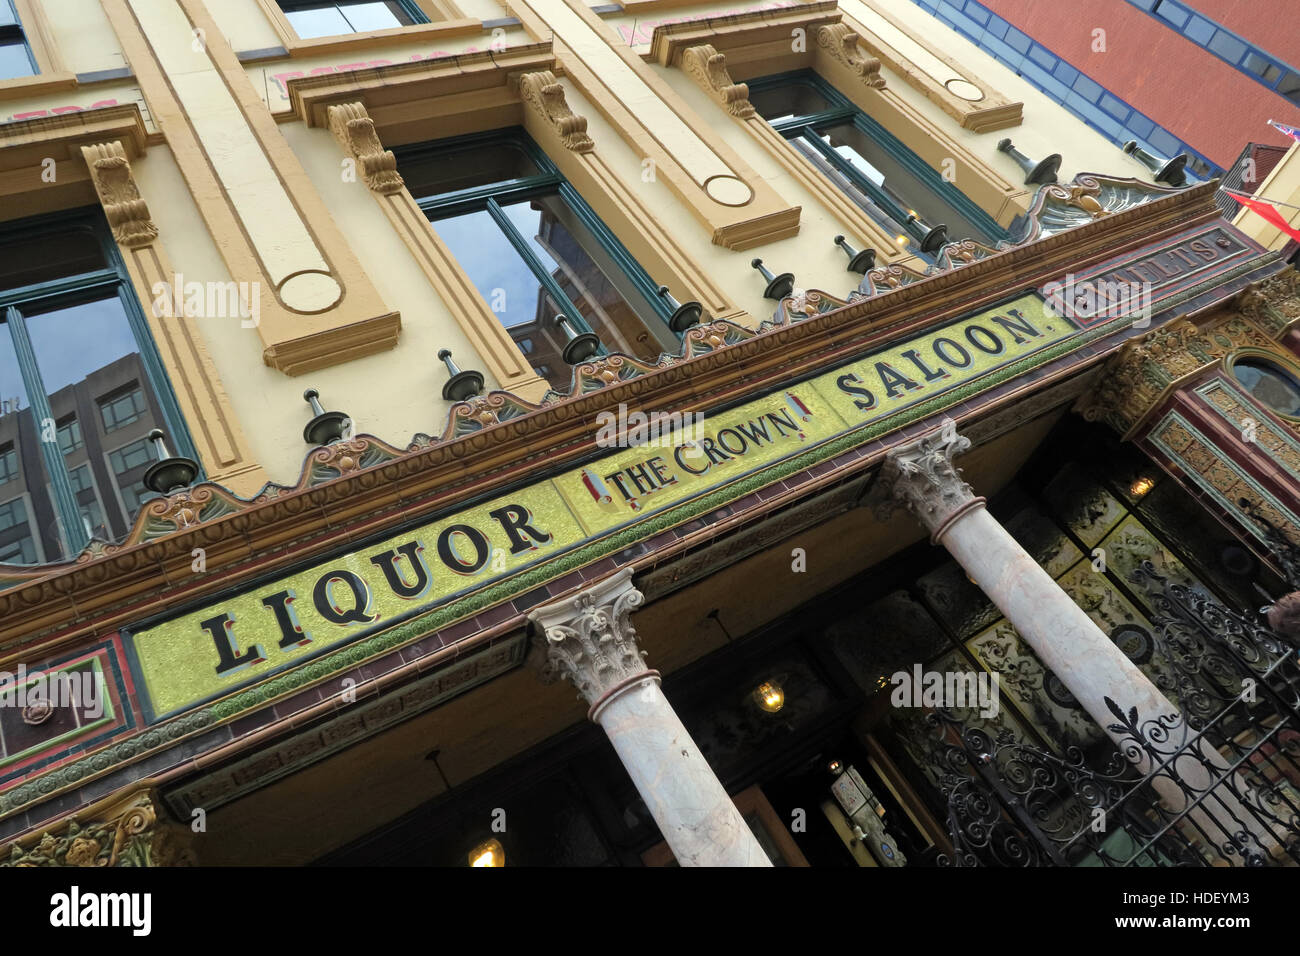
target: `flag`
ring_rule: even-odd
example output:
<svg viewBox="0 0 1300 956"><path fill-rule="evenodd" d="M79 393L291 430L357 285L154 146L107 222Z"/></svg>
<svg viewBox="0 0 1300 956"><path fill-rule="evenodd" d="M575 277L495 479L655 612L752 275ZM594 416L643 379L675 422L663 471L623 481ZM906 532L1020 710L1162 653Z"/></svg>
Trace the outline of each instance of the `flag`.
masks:
<svg viewBox="0 0 1300 956"><path fill-rule="evenodd" d="M1274 205L1266 201L1242 195L1226 189L1222 190L1240 204L1246 206L1281 231L1300 242L1300 230L1290 225Z"/></svg>
<svg viewBox="0 0 1300 956"><path fill-rule="evenodd" d="M1278 123L1270 119L1267 123L1281 132L1290 136L1300 142L1300 130L1295 127L1284 124Z"/></svg>

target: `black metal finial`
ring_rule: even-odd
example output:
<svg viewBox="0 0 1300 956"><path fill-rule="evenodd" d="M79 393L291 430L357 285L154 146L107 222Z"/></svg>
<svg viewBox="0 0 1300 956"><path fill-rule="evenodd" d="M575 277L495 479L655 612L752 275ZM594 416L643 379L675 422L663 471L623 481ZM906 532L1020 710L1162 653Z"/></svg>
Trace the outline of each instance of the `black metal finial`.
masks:
<svg viewBox="0 0 1300 956"><path fill-rule="evenodd" d="M702 304L697 301L691 300L680 304L671 294L667 285L660 285L657 291L658 295L664 299L668 306L674 310L668 321L668 325L673 332L680 333L699 323L703 310Z"/></svg>
<svg viewBox="0 0 1300 956"><path fill-rule="evenodd" d="M1171 158L1166 158L1141 148L1135 140L1130 140L1123 145L1123 151L1131 155L1151 171L1155 181L1176 187L1185 185L1187 181L1185 168L1190 160L1188 153L1181 153Z"/></svg>
<svg viewBox="0 0 1300 956"><path fill-rule="evenodd" d="M997 145L997 149L1013 158L1025 173L1024 185L1039 185L1052 184L1058 182L1058 174L1062 161L1062 156L1054 152L1039 162L1034 161L1016 149L1009 138L1003 138Z"/></svg>
<svg viewBox="0 0 1300 956"><path fill-rule="evenodd" d="M764 297L778 301L792 293L795 279L792 273L783 273L779 275L775 275L763 265L761 258L756 258L751 261L751 267L759 271L767 281L767 286L764 293Z"/></svg>
<svg viewBox="0 0 1300 956"><path fill-rule="evenodd" d="M303 397L311 406L314 416L305 427L303 433L304 441L313 447L325 445L338 441L343 437L349 418L346 413L338 411L325 411L319 400L319 392L312 387L303 392Z"/></svg>
<svg viewBox="0 0 1300 956"><path fill-rule="evenodd" d="M153 443L157 460L146 471L143 477L143 482L147 488L161 495L169 495L188 487L192 484L199 472L199 464L191 458L171 455L165 443L165 434L161 429L155 428L148 433L148 439Z"/></svg>
<svg viewBox="0 0 1300 956"><path fill-rule="evenodd" d="M450 377L444 385L441 393L444 400L455 402L464 401L481 393L484 383L484 377L481 372L474 370L461 370L452 359L452 352L444 348L437 353L438 358L444 362Z"/></svg>
<svg viewBox="0 0 1300 956"><path fill-rule="evenodd" d="M570 319L561 313L555 316L555 323L565 336L567 342L562 351L562 358L567 364L575 365L595 355L601 346L600 338L593 332L577 332L573 327Z"/></svg>
<svg viewBox="0 0 1300 956"><path fill-rule="evenodd" d="M876 250L869 248L857 251L848 243L844 235L836 235L833 243L843 249L849 257L848 271L864 275L875 266Z"/></svg>
<svg viewBox="0 0 1300 956"><path fill-rule="evenodd" d="M906 226L919 241L920 249L926 253L935 253L948 241L947 226L943 224L931 226L926 222L913 210L909 210Z"/></svg>

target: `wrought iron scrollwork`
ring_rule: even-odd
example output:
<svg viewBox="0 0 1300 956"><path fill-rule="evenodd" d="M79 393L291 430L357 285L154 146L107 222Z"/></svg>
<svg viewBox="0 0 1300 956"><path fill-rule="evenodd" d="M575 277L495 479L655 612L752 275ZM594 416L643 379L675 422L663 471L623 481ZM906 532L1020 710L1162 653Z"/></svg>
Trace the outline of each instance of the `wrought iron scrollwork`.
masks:
<svg viewBox="0 0 1300 956"><path fill-rule="evenodd" d="M1060 753L1033 745L1004 730L996 734L963 722L953 711L938 709L926 717L937 738L928 751L947 807L947 821L954 853L940 858L940 865L1258 866L1300 862L1300 648L1292 639L1274 632L1255 615L1229 609L1200 590L1167 580L1147 561L1132 575L1150 599L1156 649L1170 664L1160 679L1181 710L1174 714L1144 714L1106 699L1114 719L1106 727L1115 743L1099 759L1074 746Z"/></svg>

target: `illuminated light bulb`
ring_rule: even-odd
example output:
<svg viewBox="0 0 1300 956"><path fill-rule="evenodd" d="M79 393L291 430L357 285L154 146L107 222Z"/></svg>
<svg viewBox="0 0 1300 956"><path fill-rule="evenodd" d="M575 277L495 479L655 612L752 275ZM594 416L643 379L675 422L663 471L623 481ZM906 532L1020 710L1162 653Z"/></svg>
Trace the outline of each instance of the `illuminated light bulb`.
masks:
<svg viewBox="0 0 1300 956"><path fill-rule="evenodd" d="M474 867L504 867L505 856L503 847L497 839L491 839L477 846L469 853L469 866Z"/></svg>
<svg viewBox="0 0 1300 956"><path fill-rule="evenodd" d="M784 707L785 697L783 689L777 682L768 680L759 685L754 692L755 699L759 707L770 714L778 712Z"/></svg>
<svg viewBox="0 0 1300 956"><path fill-rule="evenodd" d="M910 238L902 233L895 236L895 243L900 246L905 246L910 243Z"/></svg>
<svg viewBox="0 0 1300 956"><path fill-rule="evenodd" d="M1154 480L1149 477L1143 476L1136 479L1132 484L1130 488L1131 494L1135 497L1141 497L1148 493L1154 486Z"/></svg>

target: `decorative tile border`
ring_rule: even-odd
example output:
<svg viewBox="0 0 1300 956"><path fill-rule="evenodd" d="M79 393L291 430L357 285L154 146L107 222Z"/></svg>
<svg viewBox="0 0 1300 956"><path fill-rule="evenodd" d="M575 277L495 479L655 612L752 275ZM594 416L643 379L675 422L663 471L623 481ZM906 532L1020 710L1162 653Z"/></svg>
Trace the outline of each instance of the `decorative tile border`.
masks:
<svg viewBox="0 0 1300 956"><path fill-rule="evenodd" d="M1296 513L1269 492L1237 464L1229 459L1181 414L1171 411L1154 428L1150 437L1152 444L1179 466L1190 480L1209 496L1227 513L1236 517L1240 525L1266 544L1263 530L1245 515L1236 500L1246 492L1251 493L1263 517L1280 527L1287 525L1300 527Z"/></svg>
<svg viewBox="0 0 1300 956"><path fill-rule="evenodd" d="M831 439L806 452L783 461L575 549L549 563L539 565L379 633L245 691L153 727L140 734L0 794L0 818L187 738L354 668L378 656L426 637L598 562L615 560L639 543L718 510L732 502L953 407L1076 352L1127 327L1132 320L1122 317L1097 325L974 380ZM1230 273L1183 290L1163 303L1167 312L1221 283L1272 262L1275 254L1239 266Z"/></svg>

